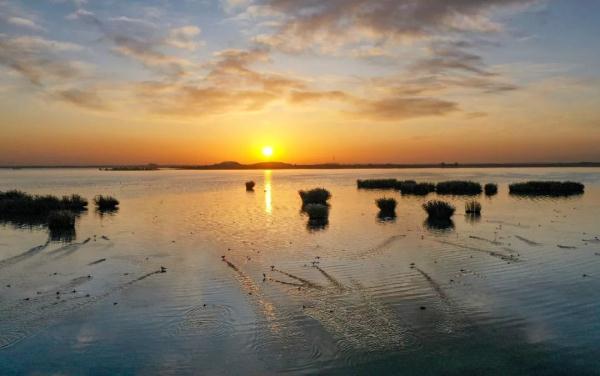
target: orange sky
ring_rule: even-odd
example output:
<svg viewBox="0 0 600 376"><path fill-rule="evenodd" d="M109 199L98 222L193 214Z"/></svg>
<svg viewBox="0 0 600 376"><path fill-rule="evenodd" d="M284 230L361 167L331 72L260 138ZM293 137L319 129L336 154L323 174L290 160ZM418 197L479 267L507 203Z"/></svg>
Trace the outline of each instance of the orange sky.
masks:
<svg viewBox="0 0 600 376"><path fill-rule="evenodd" d="M593 12L556 1L467 1L449 5L441 0L384 2L350 0L322 3L269 0L177 1L167 6L160 1L125 1L113 6L83 1L26 4L8 1L0 3L0 165L173 164L203 164L231 160L248 163L267 159L260 152L265 145L274 146L273 160L295 163L357 163L380 162L411 163L470 162L600 161L600 107L599 52L587 46L600 31Z"/></svg>

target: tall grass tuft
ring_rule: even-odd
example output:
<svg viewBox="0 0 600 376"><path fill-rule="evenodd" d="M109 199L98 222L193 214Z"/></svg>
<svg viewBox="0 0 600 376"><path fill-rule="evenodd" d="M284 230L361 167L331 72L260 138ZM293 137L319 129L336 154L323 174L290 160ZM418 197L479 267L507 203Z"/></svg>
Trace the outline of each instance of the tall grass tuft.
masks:
<svg viewBox="0 0 600 376"><path fill-rule="evenodd" d="M498 189L497 184L492 183L488 183L484 185L484 189L485 195L489 196L496 195L498 191Z"/></svg>
<svg viewBox="0 0 600 376"><path fill-rule="evenodd" d="M396 200L393 198L388 198L384 197L376 200L376 204L380 211L380 215L391 217L395 217L395 211L397 204Z"/></svg>
<svg viewBox="0 0 600 376"><path fill-rule="evenodd" d="M255 186L255 182L253 181L248 181L246 182L245 183L246 191L253 191Z"/></svg>
<svg viewBox="0 0 600 376"><path fill-rule="evenodd" d="M449 220L455 212L455 207L447 202L437 200L433 200L423 204L423 209L427 212L429 220L434 220L445 221Z"/></svg>
<svg viewBox="0 0 600 376"><path fill-rule="evenodd" d="M94 200L95 204L98 210L102 211L106 211L115 210L119 204L119 201L115 198L111 196L107 196L99 195L94 198Z"/></svg>
<svg viewBox="0 0 600 376"><path fill-rule="evenodd" d="M567 181L563 182L557 181L530 181L526 182L509 184L509 193L514 195L535 196L565 196L583 194L585 188L583 184L578 182L573 182Z"/></svg>
<svg viewBox="0 0 600 376"><path fill-rule="evenodd" d="M419 195L423 196L428 194L434 192L436 188L434 184L425 182L421 183L418 183L413 180L408 180L404 181L400 181L397 186L397 190L398 188L404 196L405 194L412 195Z"/></svg>
<svg viewBox="0 0 600 376"><path fill-rule="evenodd" d="M357 188L362 189L396 189L398 182L396 179L370 179L362 180L358 179L357 182Z"/></svg>
<svg viewBox="0 0 600 376"><path fill-rule="evenodd" d="M447 194L458 195L476 195L482 193L482 188L480 183L469 181L446 181L437 183L436 188L436 193L443 195Z"/></svg>
<svg viewBox="0 0 600 376"><path fill-rule="evenodd" d="M476 201L472 200L465 203L465 212L470 215L480 215L481 213L481 204Z"/></svg>
<svg viewBox="0 0 600 376"><path fill-rule="evenodd" d="M299 194L302 200L303 205L314 204L328 205L328 200L332 197L329 191L323 188L315 188L307 191L303 190L299 190Z"/></svg>
<svg viewBox="0 0 600 376"><path fill-rule="evenodd" d="M50 195L32 195L16 190L0 192L0 217L9 219L12 217L40 217L45 219L51 211L67 210L76 211L81 211L85 210L88 204L87 200L78 195L74 194L70 196L64 196L60 198Z"/></svg>

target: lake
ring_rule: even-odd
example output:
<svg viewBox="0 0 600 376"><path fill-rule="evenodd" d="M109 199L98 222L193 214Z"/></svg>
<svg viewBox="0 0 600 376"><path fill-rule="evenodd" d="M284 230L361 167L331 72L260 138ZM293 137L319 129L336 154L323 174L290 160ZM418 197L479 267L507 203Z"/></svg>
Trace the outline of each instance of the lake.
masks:
<svg viewBox="0 0 600 376"><path fill-rule="evenodd" d="M115 213L96 213L92 205L77 221L75 237L69 241L50 241L46 228L0 223L0 374L229 374L233 375L298 374L396 374L415 375L600 374L600 169L594 168L206 171L159 170L122 172L91 169L44 169L0 170L0 191L15 189L38 194L80 194L90 200L97 194L112 194L122 202ZM435 182L454 178L499 183L499 194L493 197L477 196L483 207L480 219L464 216L465 196L443 196L457 207L451 227L428 227L422 204L437 194L424 197L404 196L394 191L357 190L356 179L393 178ZM585 194L567 198L522 198L508 195L508 183L528 180L571 180L585 183ZM323 186L332 193L329 221L325 227L308 227L297 190ZM384 196L398 199L395 220L379 220L374 200ZM244 181L255 180L255 192L245 192Z"/></svg>

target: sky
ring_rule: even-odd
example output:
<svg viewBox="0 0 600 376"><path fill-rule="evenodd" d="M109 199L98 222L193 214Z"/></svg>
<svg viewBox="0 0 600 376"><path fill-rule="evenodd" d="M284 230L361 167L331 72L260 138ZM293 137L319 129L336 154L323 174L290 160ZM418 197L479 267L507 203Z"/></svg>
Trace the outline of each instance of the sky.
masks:
<svg viewBox="0 0 600 376"><path fill-rule="evenodd" d="M247 164L268 159L293 163L400 163L553 162L600 161L600 0L311 0L40 0L14 1L0 0L0 165L68 165L156 163L163 164L204 164L232 160ZM272 157L260 154L265 145L274 148Z"/></svg>

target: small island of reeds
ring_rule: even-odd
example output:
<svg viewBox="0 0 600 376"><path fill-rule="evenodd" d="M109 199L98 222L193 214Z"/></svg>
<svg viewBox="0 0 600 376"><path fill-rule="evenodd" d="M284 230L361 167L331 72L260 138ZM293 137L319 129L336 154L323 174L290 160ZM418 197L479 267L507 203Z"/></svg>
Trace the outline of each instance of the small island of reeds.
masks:
<svg viewBox="0 0 600 376"><path fill-rule="evenodd" d="M443 195L479 195L482 191L482 187L480 183L469 181L459 181L448 181L440 182L436 184L436 193Z"/></svg>
<svg viewBox="0 0 600 376"><path fill-rule="evenodd" d="M564 181L565 182L557 181L529 181L527 182L513 183L509 185L509 193L513 195L532 196L566 196L583 194L585 188L584 184L578 182Z"/></svg>
<svg viewBox="0 0 600 376"><path fill-rule="evenodd" d="M455 211L455 207L447 202L436 200L426 202L423 206L423 209L427 212L429 220L440 221L447 221L451 218Z"/></svg>
<svg viewBox="0 0 600 376"><path fill-rule="evenodd" d="M375 202L380 211L379 214L380 217L395 217L396 215L395 211L397 204L396 199L392 198L383 197L378 199Z"/></svg>
<svg viewBox="0 0 600 376"><path fill-rule="evenodd" d="M498 189L497 184L493 183L488 183L484 185L484 189L485 195L490 196L496 195L498 191Z"/></svg>
<svg viewBox="0 0 600 376"><path fill-rule="evenodd" d="M118 205L119 205L119 201L115 198L111 196L107 196L99 195L94 198L94 202L98 210L103 211L109 211L116 210Z"/></svg>
<svg viewBox="0 0 600 376"><path fill-rule="evenodd" d="M328 201L331 197L330 192L324 188L316 188L309 190L301 190L298 192L301 198L303 206L310 204L315 204L328 205Z"/></svg>

